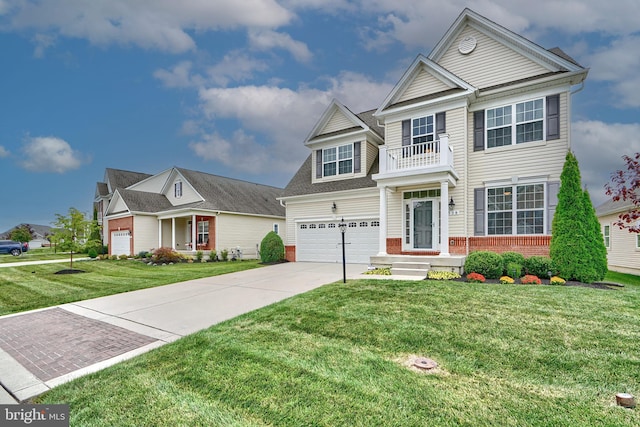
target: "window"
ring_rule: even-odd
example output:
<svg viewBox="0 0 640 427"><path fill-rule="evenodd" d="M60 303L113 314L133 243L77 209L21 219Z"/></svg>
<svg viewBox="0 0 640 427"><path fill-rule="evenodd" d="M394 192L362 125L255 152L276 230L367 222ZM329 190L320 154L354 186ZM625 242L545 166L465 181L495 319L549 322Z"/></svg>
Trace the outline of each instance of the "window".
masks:
<svg viewBox="0 0 640 427"><path fill-rule="evenodd" d="M412 143L417 144L434 141L434 119L433 115L429 116L418 118L412 120Z"/></svg>
<svg viewBox="0 0 640 427"><path fill-rule="evenodd" d="M309 229L316 229L316 224L310 224L309 227Z"/></svg>
<svg viewBox="0 0 640 427"><path fill-rule="evenodd" d="M610 248L610 225L604 225L603 230L604 244L606 248Z"/></svg>
<svg viewBox="0 0 640 427"><path fill-rule="evenodd" d="M366 222L360 222L359 226L362 227L366 227L368 226L368 222L364 221Z"/></svg>
<svg viewBox="0 0 640 427"><path fill-rule="evenodd" d="M319 224L318 227L319 229L323 229L326 228L326 224Z"/></svg>
<svg viewBox="0 0 640 427"><path fill-rule="evenodd" d="M307 225L305 224L301 224L300 229L307 229Z"/></svg>
<svg viewBox="0 0 640 427"><path fill-rule="evenodd" d="M209 222L207 221L198 221L197 224L198 229L197 232L197 243L200 244L207 244L209 240Z"/></svg>
<svg viewBox="0 0 640 427"><path fill-rule="evenodd" d="M329 225L328 223L328 228L336 228L336 224L334 223L330 223Z"/></svg>
<svg viewBox="0 0 640 427"><path fill-rule="evenodd" d="M378 221L372 221L371 224L372 227L378 227L380 226L380 222Z"/></svg>
<svg viewBox="0 0 640 427"><path fill-rule="evenodd" d="M527 185L497 187L487 189L487 211L488 235L527 234L544 234L544 218L545 202L544 183Z"/></svg>
<svg viewBox="0 0 640 427"><path fill-rule="evenodd" d="M544 105L543 98L528 101L486 110L486 132L487 148L490 148L523 143L534 141L542 141L544 138L543 127L544 129Z"/></svg>
<svg viewBox="0 0 640 427"><path fill-rule="evenodd" d="M636 234L636 248L639 249L640 249L640 234Z"/></svg>
<svg viewBox="0 0 640 427"><path fill-rule="evenodd" d="M273 231L277 234L279 234L279 224L275 223L273 225Z"/></svg>
<svg viewBox="0 0 640 427"><path fill-rule="evenodd" d="M348 226L349 228L353 228L357 227L357 223L355 222L350 222L349 224L348 222Z"/></svg>
<svg viewBox="0 0 640 427"><path fill-rule="evenodd" d="M180 181L178 181L174 183L174 195L176 198L180 198L182 195L182 182Z"/></svg>
<svg viewBox="0 0 640 427"><path fill-rule="evenodd" d="M353 144L348 144L342 146L329 148L322 150L323 177L334 176L337 174L347 174L353 172Z"/></svg>

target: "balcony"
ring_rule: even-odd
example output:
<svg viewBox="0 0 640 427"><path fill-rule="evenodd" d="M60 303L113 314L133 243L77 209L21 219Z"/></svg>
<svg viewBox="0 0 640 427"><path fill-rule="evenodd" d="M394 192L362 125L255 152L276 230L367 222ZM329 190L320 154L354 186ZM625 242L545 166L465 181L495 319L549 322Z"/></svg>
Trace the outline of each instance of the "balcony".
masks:
<svg viewBox="0 0 640 427"><path fill-rule="evenodd" d="M378 181L390 179L415 178L420 177L420 182L441 181L444 176L449 176L457 181L458 176L453 167L454 156L452 148L449 144L448 135L442 134L439 140L405 146L397 148L388 148L382 145L379 149L379 173L373 176L374 180Z"/></svg>

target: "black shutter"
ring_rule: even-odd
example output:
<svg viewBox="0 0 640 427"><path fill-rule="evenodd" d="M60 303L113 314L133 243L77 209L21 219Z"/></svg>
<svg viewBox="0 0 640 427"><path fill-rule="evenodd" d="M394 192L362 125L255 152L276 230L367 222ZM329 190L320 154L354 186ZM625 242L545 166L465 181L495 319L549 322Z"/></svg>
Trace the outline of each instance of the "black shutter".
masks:
<svg viewBox="0 0 640 427"><path fill-rule="evenodd" d="M411 145L411 121L409 120L405 120L403 121L402 122L402 146L404 146Z"/></svg>
<svg viewBox="0 0 640 427"><path fill-rule="evenodd" d="M353 168L354 173L358 173L361 172L361 142L354 142L354 150L353 159L354 163Z"/></svg>
<svg viewBox="0 0 640 427"><path fill-rule="evenodd" d="M435 118L436 124L436 139L439 139L438 135L446 133L446 112L441 112L436 114Z"/></svg>
<svg viewBox="0 0 640 427"><path fill-rule="evenodd" d="M485 188L478 188L474 190L474 235L479 236L485 236Z"/></svg>
<svg viewBox="0 0 640 427"><path fill-rule="evenodd" d="M552 224L555 213L556 207L558 203L558 194L560 182L548 182L547 185L547 228L546 233L550 235L552 232Z"/></svg>
<svg viewBox="0 0 640 427"><path fill-rule="evenodd" d="M323 177L323 172L322 168L323 164L322 157L322 150L320 149L316 151L316 178L318 179Z"/></svg>
<svg viewBox="0 0 640 427"><path fill-rule="evenodd" d="M546 139L549 140L560 139L560 117L559 94L547 96L546 101L547 127L547 132Z"/></svg>
<svg viewBox="0 0 640 427"><path fill-rule="evenodd" d="M480 151L484 150L485 143L484 140L484 131L485 133L484 124L484 110L474 112L474 151Z"/></svg>

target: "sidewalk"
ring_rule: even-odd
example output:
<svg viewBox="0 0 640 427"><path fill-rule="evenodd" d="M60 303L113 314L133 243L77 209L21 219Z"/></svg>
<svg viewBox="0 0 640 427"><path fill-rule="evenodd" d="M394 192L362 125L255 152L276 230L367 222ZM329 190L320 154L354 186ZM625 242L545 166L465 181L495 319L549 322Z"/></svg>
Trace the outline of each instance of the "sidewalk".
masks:
<svg viewBox="0 0 640 427"><path fill-rule="evenodd" d="M69 257L65 259L47 260L21 261L15 262L0 263L0 268L7 267L13 267L22 266L43 264L60 263L70 263ZM72 262L90 260L90 258L84 257L79 258L74 258Z"/></svg>
<svg viewBox="0 0 640 427"><path fill-rule="evenodd" d="M105 368L119 362L139 355L202 329L326 284L342 280L342 266L338 264L316 263L286 263L256 269L173 284L0 317L0 382L11 394L0 388L0 403L14 403L13 394L20 402L36 396L56 386L76 378ZM347 278L359 278L367 265L347 265Z"/></svg>

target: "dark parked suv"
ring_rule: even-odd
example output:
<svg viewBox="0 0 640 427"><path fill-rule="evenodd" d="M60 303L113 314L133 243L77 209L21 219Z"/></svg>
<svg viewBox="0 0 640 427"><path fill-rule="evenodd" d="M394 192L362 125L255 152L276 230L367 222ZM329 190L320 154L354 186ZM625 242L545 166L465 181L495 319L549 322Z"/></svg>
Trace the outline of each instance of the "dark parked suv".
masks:
<svg viewBox="0 0 640 427"><path fill-rule="evenodd" d="M19 256L24 252L28 251L29 247L27 242L23 243L18 242L9 240L0 240L0 254L10 254L14 256Z"/></svg>

